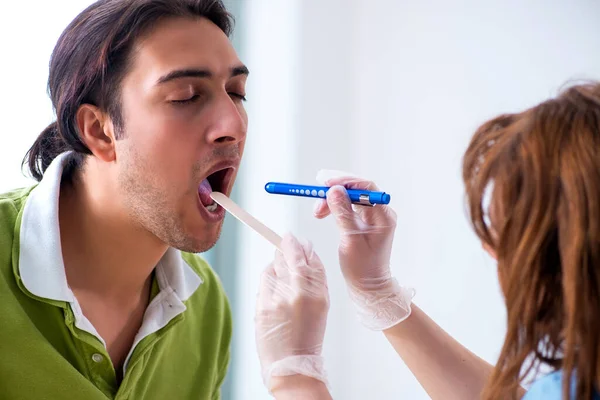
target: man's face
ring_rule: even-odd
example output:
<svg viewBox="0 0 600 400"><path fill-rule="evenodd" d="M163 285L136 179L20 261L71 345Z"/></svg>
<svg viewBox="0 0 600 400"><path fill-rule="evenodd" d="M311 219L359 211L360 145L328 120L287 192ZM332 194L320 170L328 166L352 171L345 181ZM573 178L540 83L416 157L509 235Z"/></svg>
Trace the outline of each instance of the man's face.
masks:
<svg viewBox="0 0 600 400"><path fill-rule="evenodd" d="M230 194L244 148L248 121L243 102L247 72L225 34L213 23L205 19L192 19L174 18L160 22L152 32L139 42L134 50L131 68L121 84L121 107L124 124L123 140L116 140L117 164L119 180L119 190L129 213L144 228L171 246L189 252L205 252L217 242L225 212L222 208L211 204L209 195L212 190Z"/></svg>

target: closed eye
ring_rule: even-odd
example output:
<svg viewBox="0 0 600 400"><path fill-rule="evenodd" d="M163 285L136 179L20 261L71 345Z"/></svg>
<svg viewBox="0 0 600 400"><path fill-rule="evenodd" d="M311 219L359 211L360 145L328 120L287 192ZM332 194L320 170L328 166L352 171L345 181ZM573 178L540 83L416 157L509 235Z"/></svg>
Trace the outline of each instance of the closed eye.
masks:
<svg viewBox="0 0 600 400"><path fill-rule="evenodd" d="M175 104L186 104L195 102L199 97L199 95L193 95L193 96L187 99L179 100L172 100L171 102Z"/></svg>
<svg viewBox="0 0 600 400"><path fill-rule="evenodd" d="M247 101L246 97L244 95L234 92L229 92L229 95L242 101Z"/></svg>

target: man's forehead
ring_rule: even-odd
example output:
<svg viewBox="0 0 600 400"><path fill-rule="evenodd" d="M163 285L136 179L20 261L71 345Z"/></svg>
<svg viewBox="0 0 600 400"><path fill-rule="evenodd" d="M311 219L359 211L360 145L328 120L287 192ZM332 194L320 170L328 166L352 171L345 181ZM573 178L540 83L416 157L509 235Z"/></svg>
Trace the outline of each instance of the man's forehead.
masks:
<svg viewBox="0 0 600 400"><path fill-rule="evenodd" d="M242 65L229 39L221 29L207 19L170 18L160 23L142 40L137 45L135 51L133 70L151 79L156 77L156 80L173 70L194 67L201 67L216 75L229 75L232 68Z"/></svg>

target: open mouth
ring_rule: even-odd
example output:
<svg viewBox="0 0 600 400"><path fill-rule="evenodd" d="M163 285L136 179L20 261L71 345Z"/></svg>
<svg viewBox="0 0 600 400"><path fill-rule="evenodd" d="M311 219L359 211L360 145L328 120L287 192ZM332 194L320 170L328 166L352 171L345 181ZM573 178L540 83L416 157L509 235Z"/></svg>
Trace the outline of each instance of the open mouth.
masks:
<svg viewBox="0 0 600 400"><path fill-rule="evenodd" d="M234 169L230 167L217 170L206 177L201 183L198 189L198 194L201 202L208 212L214 213L219 209L219 205L213 201L210 195L213 192L221 192L227 195L227 193Z"/></svg>

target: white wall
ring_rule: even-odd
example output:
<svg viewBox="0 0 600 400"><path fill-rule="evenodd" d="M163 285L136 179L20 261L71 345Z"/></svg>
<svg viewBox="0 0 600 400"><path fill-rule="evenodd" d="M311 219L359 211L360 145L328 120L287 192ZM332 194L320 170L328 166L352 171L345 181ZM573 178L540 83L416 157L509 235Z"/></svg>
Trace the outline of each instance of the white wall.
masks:
<svg viewBox="0 0 600 400"><path fill-rule="evenodd" d="M295 222L294 208L284 202L265 203L264 186L268 179L275 180L294 175L297 161L301 157L294 150L299 139L293 132L297 132L295 124L297 104L297 31L297 3L293 1L250 1L244 5L243 25L252 29L238 34L241 38L244 57L242 61L249 66L250 72L247 88L249 101L247 106L250 122L246 152L249 156L243 160L236 188L241 204L277 232L289 231ZM244 227L239 231L241 248L232 250L239 252L236 259L243 260L233 271L237 274L238 284L236 319L234 324L235 353L231 368L235 370L234 399L252 399L269 398L262 382L254 337L254 315L256 294L262 270L273 258L274 250L269 243ZM271 19L268 15L277 16Z"/></svg>
<svg viewBox="0 0 600 400"><path fill-rule="evenodd" d="M12 1L3 3L0 15L0 86L2 94L0 100L0 193L19 187L29 185L33 182L21 174L21 162L26 152L43 129L54 120L50 99L46 92L50 55L61 33L75 16L93 1L87 0L61 0L59 7L55 1L30 1L26 2Z"/></svg>
<svg viewBox="0 0 600 400"><path fill-rule="evenodd" d="M585 0L556 2L491 0L484 2L381 0L321 0L285 1L249 0L245 22L245 50L251 70L249 149L245 161L249 178L242 193L247 208L279 231L291 228L295 233L313 240L329 271L332 302L326 344L326 355L335 399L424 399L428 397L380 334L365 331L356 323L336 266L336 234L331 222L312 220L312 201L269 196L261 192L264 182L275 179L312 183L317 170L324 167L348 170L374 178L390 194L399 219L393 258L394 275L417 289L415 301L459 341L490 362L495 362L504 334L504 313L493 264L484 254L466 222L459 168L463 151L478 124L500 113L520 110L553 95L567 79L600 78L600 4ZM240 313L248 317L237 322L237 330L249 333L238 341L244 350L238 373L238 398L268 398L260 385L251 326L256 282L261 269L271 259L271 250L248 230L241 231L246 244L242 251Z"/></svg>

